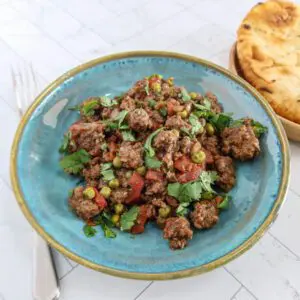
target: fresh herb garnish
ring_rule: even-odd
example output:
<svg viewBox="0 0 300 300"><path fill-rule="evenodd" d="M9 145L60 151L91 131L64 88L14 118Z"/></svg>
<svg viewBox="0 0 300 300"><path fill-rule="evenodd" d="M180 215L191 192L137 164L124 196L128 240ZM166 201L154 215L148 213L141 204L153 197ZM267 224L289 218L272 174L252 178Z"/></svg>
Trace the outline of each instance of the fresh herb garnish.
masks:
<svg viewBox="0 0 300 300"><path fill-rule="evenodd" d="M211 101L206 97L204 97L203 102L204 107L209 110L211 109Z"/></svg>
<svg viewBox="0 0 300 300"><path fill-rule="evenodd" d="M134 134L132 130L123 130L122 133L122 137L124 141L136 141L136 139Z"/></svg>
<svg viewBox="0 0 300 300"><path fill-rule="evenodd" d="M255 134L258 138L262 136L261 135L267 132L268 130L268 128L264 126L259 122L252 120L251 123L251 125Z"/></svg>
<svg viewBox="0 0 300 300"><path fill-rule="evenodd" d="M214 191L211 186L211 185L215 183L215 182L218 178L218 175L216 171L204 171L203 173L202 171L199 177L200 181L201 181L202 187L204 191L214 193Z"/></svg>
<svg viewBox="0 0 300 300"><path fill-rule="evenodd" d="M218 206L219 209L227 209L229 208L229 204L232 198L230 195L225 195L223 198L223 200Z"/></svg>
<svg viewBox="0 0 300 300"><path fill-rule="evenodd" d="M139 208L138 206L134 206L130 208L130 210L122 214L120 222L121 226L121 230L123 231L127 231L131 229L138 216L139 212Z"/></svg>
<svg viewBox="0 0 300 300"><path fill-rule="evenodd" d="M179 88L181 89L181 97L184 102L190 101L191 99L191 98L189 94L185 88L183 87Z"/></svg>
<svg viewBox="0 0 300 300"><path fill-rule="evenodd" d="M203 127L198 118L198 117L192 114L191 114L189 118L189 121L192 126L191 131L191 135L194 137L198 134Z"/></svg>
<svg viewBox="0 0 300 300"><path fill-rule="evenodd" d="M95 113L95 108L96 110L99 106L99 100L97 99L93 100L88 101L82 105L80 110L83 115L88 116L93 116Z"/></svg>
<svg viewBox="0 0 300 300"><path fill-rule="evenodd" d="M189 205L189 203L183 203L179 204L179 205L176 210L176 214L179 216L186 216L188 212L188 208L187 208Z"/></svg>
<svg viewBox="0 0 300 300"><path fill-rule="evenodd" d="M68 192L68 196L69 198L73 196L74 189L70 189Z"/></svg>
<svg viewBox="0 0 300 300"><path fill-rule="evenodd" d="M154 108L156 106L157 102L153 99L148 99L148 103L151 108Z"/></svg>
<svg viewBox="0 0 300 300"><path fill-rule="evenodd" d="M59 152L62 153L66 153L68 152L68 148L70 144L71 140L71 132L69 131L68 133L64 135L63 143L62 144L60 148L59 147Z"/></svg>
<svg viewBox="0 0 300 300"><path fill-rule="evenodd" d="M160 109L159 112L161 115L161 116L166 117L168 113L166 108L164 107Z"/></svg>
<svg viewBox="0 0 300 300"><path fill-rule="evenodd" d="M145 164L147 168L156 169L160 168L162 164L161 160L160 162L156 157L150 157L148 154L148 152L146 152L145 159Z"/></svg>
<svg viewBox="0 0 300 300"><path fill-rule="evenodd" d="M117 104L119 103L114 99L112 99L107 96L101 96L100 98L100 102L103 107L110 107Z"/></svg>
<svg viewBox="0 0 300 300"><path fill-rule="evenodd" d="M112 163L103 163L101 166L101 175L103 176L103 180L105 181L109 181L115 178L115 177L112 167Z"/></svg>
<svg viewBox="0 0 300 300"><path fill-rule="evenodd" d="M89 162L91 158L90 154L85 150L84 149L80 149L80 150L64 157L60 162L60 166L63 168L65 172L72 174L77 174L83 169L85 164Z"/></svg>
<svg viewBox="0 0 300 300"><path fill-rule="evenodd" d="M104 211L102 215L98 215L95 219L94 217L94 222L98 225L100 225L106 238L115 238L116 236L116 234L111 228L115 226L111 220L111 216L107 213L105 212Z"/></svg>
<svg viewBox="0 0 300 300"><path fill-rule="evenodd" d="M147 139L144 145L144 149L148 152L148 156L150 157L154 157L155 155L155 151L153 147L152 146L152 141L155 136L162 130L163 130L163 127L160 128L150 134Z"/></svg>
<svg viewBox="0 0 300 300"><path fill-rule="evenodd" d="M68 110L73 111L80 111L81 107L81 105L75 105L77 106L69 107Z"/></svg>
<svg viewBox="0 0 300 300"><path fill-rule="evenodd" d="M203 171L197 180L183 184L178 183L174 183L168 184L167 191L168 191L168 195L173 197L177 199L182 205L177 209L180 214L185 214L190 203L201 198L201 194L205 192L210 192L214 193L214 192L211 186L217 179L216 172L212 171Z"/></svg>
<svg viewBox="0 0 300 300"><path fill-rule="evenodd" d="M104 151L108 149L108 144L104 142L101 146L101 150Z"/></svg>
<svg viewBox="0 0 300 300"><path fill-rule="evenodd" d="M83 230L83 231L85 235L85 236L89 238L95 236L95 235L97 231L96 229L91 226L88 225L84 225Z"/></svg>
<svg viewBox="0 0 300 300"><path fill-rule="evenodd" d="M123 110L114 118L115 119L113 120L118 122L118 128L121 129L128 129L128 125L124 124L123 123L128 113L128 111L124 110Z"/></svg>
<svg viewBox="0 0 300 300"><path fill-rule="evenodd" d="M146 94L149 95L150 94L149 91L149 82L150 81L146 80L145 89Z"/></svg>

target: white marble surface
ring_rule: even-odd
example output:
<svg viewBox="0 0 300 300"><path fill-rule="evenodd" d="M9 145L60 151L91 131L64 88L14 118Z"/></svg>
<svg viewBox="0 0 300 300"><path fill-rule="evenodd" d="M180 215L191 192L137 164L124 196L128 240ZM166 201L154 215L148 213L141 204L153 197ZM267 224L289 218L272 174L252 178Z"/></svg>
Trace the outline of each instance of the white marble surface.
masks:
<svg viewBox="0 0 300 300"><path fill-rule="evenodd" d="M248 9L258 1L254 0L84 0L0 0L0 130L1 134L0 153L0 300L26 300L31 299L33 232L18 208L11 189L9 178L9 158L11 142L18 123L18 117L11 84L10 67L24 61L32 64L37 73L41 88L62 73L80 63L105 54L124 50L147 49L170 50L192 54L211 60L220 65L227 66L229 49L235 38L235 30ZM168 282L137 281L114 278L82 267L55 252L54 256L61 284L63 300L124 299L166 299L247 300L279 300L300 299L300 241L299 237L300 219L300 143L291 143L292 160L291 169L291 183L286 202L275 224L256 246L241 257L225 266L207 274L192 278Z"/></svg>

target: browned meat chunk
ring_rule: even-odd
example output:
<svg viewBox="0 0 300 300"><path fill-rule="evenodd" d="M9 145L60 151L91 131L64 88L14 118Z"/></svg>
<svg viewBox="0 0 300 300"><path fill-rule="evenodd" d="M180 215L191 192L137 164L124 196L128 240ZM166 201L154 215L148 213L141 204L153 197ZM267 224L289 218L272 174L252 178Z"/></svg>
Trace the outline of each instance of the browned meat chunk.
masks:
<svg viewBox="0 0 300 300"><path fill-rule="evenodd" d="M258 156L260 152L260 148L259 141L255 135L251 126L247 125L243 125L239 127L225 128L221 134L222 140L222 150L224 154L230 155L239 160L244 161L252 159L257 156Z"/></svg>
<svg viewBox="0 0 300 300"><path fill-rule="evenodd" d="M143 147L141 143L123 142L121 145L119 152L119 155L123 166L127 168L131 168L135 169L143 164Z"/></svg>
<svg viewBox="0 0 300 300"><path fill-rule="evenodd" d="M211 92L207 92L205 96L207 100L208 99L210 101L211 105L211 110L216 113L220 113L224 110L223 109L221 105L218 101L217 97L212 93Z"/></svg>
<svg viewBox="0 0 300 300"><path fill-rule="evenodd" d="M164 118L161 116L159 112L155 110L156 111L151 111L151 121L157 124L163 124L164 122Z"/></svg>
<svg viewBox="0 0 300 300"><path fill-rule="evenodd" d="M202 142L202 146L207 150L214 156L219 154L220 153L219 144L219 140L217 136L205 136Z"/></svg>
<svg viewBox="0 0 300 300"><path fill-rule="evenodd" d="M160 208L164 208L166 207L166 203L164 202L163 198L153 198L151 202L153 205L154 206Z"/></svg>
<svg viewBox="0 0 300 300"><path fill-rule="evenodd" d="M173 129L181 130L179 129L184 128L190 129L191 127L192 126L185 121L179 116L178 115L174 115L174 116L168 118L165 124L166 128Z"/></svg>
<svg viewBox="0 0 300 300"><path fill-rule="evenodd" d="M214 202L208 200L204 200L195 204L195 208L193 212L191 212L190 217L193 224L197 229L207 229L212 227L218 222L219 218L218 213L219 215L219 212Z"/></svg>
<svg viewBox="0 0 300 300"><path fill-rule="evenodd" d="M131 111L135 109L136 107L135 100L129 96L125 96L125 97L122 101L120 107L120 108L124 110Z"/></svg>
<svg viewBox="0 0 300 300"><path fill-rule="evenodd" d="M118 188L111 191L110 199L112 202L113 203L124 203L127 198L128 198L129 194L129 189L125 188Z"/></svg>
<svg viewBox="0 0 300 300"><path fill-rule="evenodd" d="M128 181L129 179L127 175L128 170L123 168L121 169L116 171L116 174L119 181L121 187L127 187L129 186Z"/></svg>
<svg viewBox="0 0 300 300"><path fill-rule="evenodd" d="M92 155L95 156L99 156L101 152L101 146L104 140L104 133L103 135L104 126L100 123L95 122L91 123L75 123L70 127L70 131L72 135L72 139L74 142L75 146L72 150L76 151L80 149L84 149Z"/></svg>
<svg viewBox="0 0 300 300"><path fill-rule="evenodd" d="M87 168L83 169L83 175L85 178L87 185L95 187L98 185L98 181L96 181L100 178L101 174L100 172L101 170L100 161L99 157L97 157L92 160Z"/></svg>
<svg viewBox="0 0 300 300"><path fill-rule="evenodd" d="M191 230L189 221L183 217L173 217L167 219L165 225L163 232L164 233L163 235L164 239L168 239L170 244L171 249L180 249L184 248L187 244L188 240L190 240L191 239L193 235L193 231Z"/></svg>
<svg viewBox="0 0 300 300"><path fill-rule="evenodd" d="M184 137L180 140L180 151L184 154L189 154L191 150L193 143L189 137L186 136Z"/></svg>
<svg viewBox="0 0 300 300"><path fill-rule="evenodd" d="M95 216L101 212L100 208L92 201L94 200L85 199L83 195L84 188L81 186L74 189L73 194L69 199L69 204L74 210L76 214L80 217L85 220L88 220Z"/></svg>
<svg viewBox="0 0 300 300"><path fill-rule="evenodd" d="M145 131L150 125L150 119L148 113L143 109L139 108L132 111L129 114L128 122L130 127L131 128L136 131Z"/></svg>
<svg viewBox="0 0 300 300"><path fill-rule="evenodd" d="M228 191L232 189L235 184L235 171L233 163L233 161L230 157L226 156L219 156L215 157L215 164L216 170L218 173L219 178L217 182L217 183L220 187L226 191Z"/></svg>
<svg viewBox="0 0 300 300"><path fill-rule="evenodd" d="M176 130L165 130L167 131L163 131L159 132L154 141L154 147L156 147L158 149L163 150L166 152L174 152L175 148L176 149L178 138L179 140L179 132Z"/></svg>
<svg viewBox="0 0 300 300"><path fill-rule="evenodd" d="M165 193L166 189L167 182L165 181L151 181L146 184L146 189L145 194L148 195L160 194Z"/></svg>

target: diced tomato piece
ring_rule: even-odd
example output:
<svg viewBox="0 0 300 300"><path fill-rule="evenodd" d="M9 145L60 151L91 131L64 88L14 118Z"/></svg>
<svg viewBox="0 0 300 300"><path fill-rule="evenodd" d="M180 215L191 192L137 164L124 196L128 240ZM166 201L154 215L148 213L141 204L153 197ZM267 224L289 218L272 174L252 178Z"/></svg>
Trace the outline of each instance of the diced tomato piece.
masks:
<svg viewBox="0 0 300 300"><path fill-rule="evenodd" d="M134 225L131 229L131 233L134 234L140 234L144 232L145 228L145 227L139 224Z"/></svg>
<svg viewBox="0 0 300 300"><path fill-rule="evenodd" d="M194 165L191 171L185 172L181 174L177 175L177 178L178 182L182 183L186 183L197 179L199 176L201 172L204 168L202 165L194 164L192 165Z"/></svg>
<svg viewBox="0 0 300 300"><path fill-rule="evenodd" d="M86 223L88 226L96 226L96 224L93 220L89 219L91 220L87 220Z"/></svg>
<svg viewBox="0 0 300 300"><path fill-rule="evenodd" d="M172 207L177 208L179 205L178 201L173 197L169 196L167 196L166 199L167 204L171 206Z"/></svg>
<svg viewBox="0 0 300 300"><path fill-rule="evenodd" d="M167 111L169 116L171 116L175 114L175 112L174 107L178 105L180 105L180 103L174 99L170 99L172 100L167 101Z"/></svg>
<svg viewBox="0 0 300 300"><path fill-rule="evenodd" d="M188 156L184 155L177 159L174 163L174 167L178 170L182 172L188 172L192 171L194 165L195 165Z"/></svg>
<svg viewBox="0 0 300 300"><path fill-rule="evenodd" d="M149 213L149 206L147 205L141 205L139 209L139 214L137 218L136 223L131 229L131 233L135 234L139 234L144 232L146 222L147 222L150 216Z"/></svg>
<svg viewBox="0 0 300 300"><path fill-rule="evenodd" d="M100 194L96 188L93 188L96 194L95 198L94 199L95 202L102 211L106 206L107 208L107 202L105 198Z"/></svg>
<svg viewBox="0 0 300 300"><path fill-rule="evenodd" d="M153 76L149 79L148 80L149 86L151 87L153 83L159 82L162 80L160 78L156 76Z"/></svg>
<svg viewBox="0 0 300 300"><path fill-rule="evenodd" d="M136 202L140 199L141 192L144 186L144 180L141 175L140 175L136 172L134 172L128 182L128 183L131 187L131 191L127 199L126 198L126 203L129 204Z"/></svg>
<svg viewBox="0 0 300 300"><path fill-rule="evenodd" d="M149 169L146 174L145 178L148 180L155 181L162 181L164 179L163 174L161 171L157 171Z"/></svg>
<svg viewBox="0 0 300 300"><path fill-rule="evenodd" d="M117 144L115 142L111 141L110 143L109 141L108 148L108 152L106 152L103 154L103 158L105 162L108 162L113 161L114 157L115 159L117 148Z"/></svg>

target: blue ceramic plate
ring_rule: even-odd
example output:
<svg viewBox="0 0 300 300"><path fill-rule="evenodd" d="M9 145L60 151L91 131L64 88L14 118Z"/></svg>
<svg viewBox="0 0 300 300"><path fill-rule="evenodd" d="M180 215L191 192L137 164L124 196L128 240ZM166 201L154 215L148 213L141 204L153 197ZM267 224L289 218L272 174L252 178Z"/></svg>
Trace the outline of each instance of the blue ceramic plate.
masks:
<svg viewBox="0 0 300 300"><path fill-rule="evenodd" d="M37 98L24 117L17 131L11 155L11 177L16 197L25 215L34 228L54 247L77 262L97 270L118 276L142 279L168 279L194 275L222 265L249 249L262 235L275 218L286 194L289 174L289 153L286 137L280 124L269 106L249 84L220 67L206 61L189 56L173 53L148 51L123 53L100 58L80 66L65 74L54 82ZM233 200L231 209L221 214L220 221L213 229L196 233L186 249L179 251L170 250L167 241L162 238L162 231L149 224L144 234L131 238L129 234L118 232L117 239L106 239L100 234L91 239L86 238L82 232L83 222L69 211L67 203L67 192L76 185L76 180L65 174L60 168L58 163L60 158L58 151L64 133L78 116L68 110L68 106L74 106L90 96L110 94L114 96L126 91L134 82L153 73L159 73L165 76L175 76L175 83L197 92L213 91L218 97L226 112L233 112L237 118L247 116L253 117L267 127L269 131L261 140L262 155L254 161L237 165L237 185L232 191Z"/></svg>

